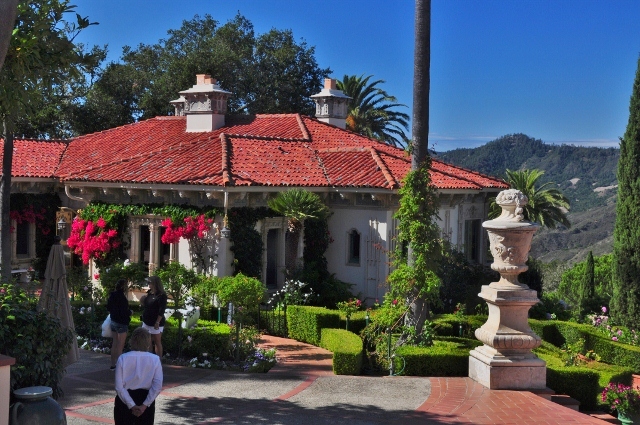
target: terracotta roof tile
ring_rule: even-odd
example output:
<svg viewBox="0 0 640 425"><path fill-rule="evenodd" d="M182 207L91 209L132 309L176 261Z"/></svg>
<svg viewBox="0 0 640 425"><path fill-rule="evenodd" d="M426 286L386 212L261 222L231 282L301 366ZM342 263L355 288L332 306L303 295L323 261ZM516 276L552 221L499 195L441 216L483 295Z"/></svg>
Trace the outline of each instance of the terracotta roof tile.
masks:
<svg viewBox="0 0 640 425"><path fill-rule="evenodd" d="M54 140L50 141L30 140L19 139L14 141L14 148L12 162L12 177L54 178L55 171L60 161L62 155L67 145L66 142ZM0 138L0 163L3 157L4 140Z"/></svg>
<svg viewBox="0 0 640 425"><path fill-rule="evenodd" d="M410 168L410 157L402 150L316 120L296 114L227 117L227 126L212 132L185 133L186 121L184 117L159 117L97 133L79 137L70 142L57 169L56 175L65 180L171 184L296 186L323 187L329 186L342 187L396 188ZM439 189L460 189L507 188L501 180L443 163L433 159L432 180ZM53 170L65 145L59 142L60 150L55 152L50 148L41 154L49 157L49 168ZM20 148L16 158L22 158L24 149Z"/></svg>

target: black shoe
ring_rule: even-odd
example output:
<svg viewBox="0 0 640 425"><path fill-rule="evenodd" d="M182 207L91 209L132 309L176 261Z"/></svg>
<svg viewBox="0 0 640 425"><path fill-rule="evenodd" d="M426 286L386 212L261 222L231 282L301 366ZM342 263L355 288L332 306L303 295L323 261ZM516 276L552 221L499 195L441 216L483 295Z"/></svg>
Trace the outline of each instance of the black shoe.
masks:
<svg viewBox="0 0 640 425"><path fill-rule="evenodd" d="M117 366L110 366L110 370L115 371L116 367Z"/></svg>

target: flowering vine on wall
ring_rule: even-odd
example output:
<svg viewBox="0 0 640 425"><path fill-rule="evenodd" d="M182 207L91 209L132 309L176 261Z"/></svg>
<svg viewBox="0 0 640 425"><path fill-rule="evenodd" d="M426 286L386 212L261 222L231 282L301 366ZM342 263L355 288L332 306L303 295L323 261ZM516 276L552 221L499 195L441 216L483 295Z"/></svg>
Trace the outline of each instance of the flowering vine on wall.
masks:
<svg viewBox="0 0 640 425"><path fill-rule="evenodd" d="M21 210L14 210L10 211L10 217L12 221L15 220L17 224L28 223L34 223L43 235L48 235L51 231L49 226L47 225L45 216L46 212L46 208L41 208L39 212L36 212L33 207L33 205L27 205ZM12 227L9 231L13 232L16 230Z"/></svg>
<svg viewBox="0 0 640 425"><path fill-rule="evenodd" d="M213 219L205 217L203 213L197 216L188 216L184 218L184 224L179 226L172 218L167 218L162 221L161 225L166 228L161 238L162 242L166 244L170 244L179 242L180 238L191 240L196 236L201 239L205 237L210 232L213 225Z"/></svg>
<svg viewBox="0 0 640 425"><path fill-rule="evenodd" d="M72 224L71 233L67 241L67 245L75 254L80 255L84 264L89 264L90 260L95 259L104 259L109 252L120 246L121 243L119 239L117 230L110 228L105 220L101 216L95 223L91 220L85 220L77 216Z"/></svg>

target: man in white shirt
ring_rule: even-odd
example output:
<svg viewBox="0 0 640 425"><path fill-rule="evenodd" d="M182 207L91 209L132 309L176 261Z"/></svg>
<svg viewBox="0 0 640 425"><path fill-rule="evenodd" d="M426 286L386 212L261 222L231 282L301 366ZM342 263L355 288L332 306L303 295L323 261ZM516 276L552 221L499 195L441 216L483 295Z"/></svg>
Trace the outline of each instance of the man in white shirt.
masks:
<svg viewBox="0 0 640 425"><path fill-rule="evenodd" d="M153 425L155 412L155 400L162 388L163 374L160 358L155 354L149 352L151 345L151 337L148 331L142 328L137 328L133 332L129 342L132 351L121 355L117 361L115 373L115 387L117 394L115 398L114 413L115 425Z"/></svg>

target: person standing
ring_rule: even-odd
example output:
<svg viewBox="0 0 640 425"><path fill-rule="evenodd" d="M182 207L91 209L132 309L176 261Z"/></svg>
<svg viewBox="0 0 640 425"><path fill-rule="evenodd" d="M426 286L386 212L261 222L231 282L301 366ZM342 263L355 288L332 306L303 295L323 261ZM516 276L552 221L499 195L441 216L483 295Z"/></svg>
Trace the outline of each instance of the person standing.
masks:
<svg viewBox="0 0 640 425"><path fill-rule="evenodd" d="M161 358L163 354L163 348L161 338L165 323L165 312L167 304L167 296L159 276L152 276L148 278L149 289L146 296L142 299L143 313L142 319L143 323L142 327L150 333L152 341L155 347L155 353Z"/></svg>
<svg viewBox="0 0 640 425"><path fill-rule="evenodd" d="M113 333L113 337L111 351L111 370L115 370L116 362L123 351L128 331L128 326L131 319L131 311L125 294L128 286L127 280L121 279L116 282L115 290L110 295L107 304L107 308L111 318L111 329Z"/></svg>
<svg viewBox="0 0 640 425"><path fill-rule="evenodd" d="M136 328L131 335L130 342L131 351L121 355L116 364L115 381L116 396L114 402L114 419L115 425L153 425L155 413L155 400L161 391L163 380L163 372L160 358L149 351L151 347L151 336L145 328Z"/></svg>

